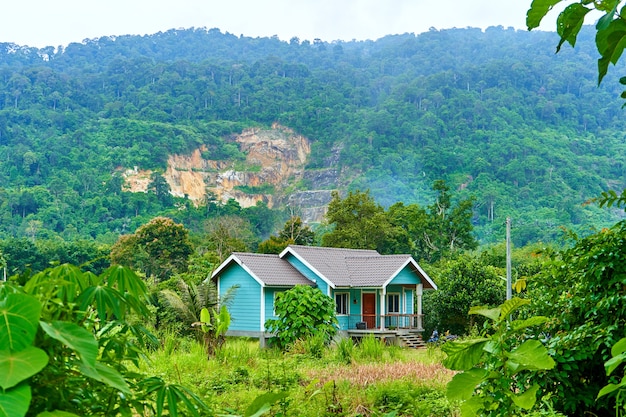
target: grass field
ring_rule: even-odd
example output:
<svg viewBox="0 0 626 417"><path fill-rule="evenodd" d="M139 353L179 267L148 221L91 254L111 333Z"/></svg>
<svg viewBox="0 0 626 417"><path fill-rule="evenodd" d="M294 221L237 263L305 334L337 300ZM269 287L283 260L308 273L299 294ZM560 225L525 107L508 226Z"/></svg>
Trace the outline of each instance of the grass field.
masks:
<svg viewBox="0 0 626 417"><path fill-rule="evenodd" d="M151 354L148 370L165 378L170 382L184 385L192 389L209 404L214 415L253 415L254 400L267 393L284 393L283 398L274 404L266 415L285 416L458 416L458 408L445 398L445 386L453 374L441 365L442 353L437 349L408 349L384 345L375 339L365 338L361 344L355 345L347 339L328 347L320 346L313 341L298 343L287 353L274 349L260 349L258 341L238 338L228 339L212 358L208 359L202 346L193 340L166 337L161 348Z"/></svg>

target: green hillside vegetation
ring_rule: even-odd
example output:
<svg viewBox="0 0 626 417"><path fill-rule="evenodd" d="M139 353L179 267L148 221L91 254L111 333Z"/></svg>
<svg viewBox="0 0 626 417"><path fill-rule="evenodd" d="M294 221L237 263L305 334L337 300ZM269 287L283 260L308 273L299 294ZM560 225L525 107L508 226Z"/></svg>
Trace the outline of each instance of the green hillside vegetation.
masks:
<svg viewBox="0 0 626 417"><path fill-rule="evenodd" d="M617 83L608 80L597 88L592 29L583 28L575 48L553 55L556 33L518 31L496 27L484 31L468 28L389 36L373 41L327 42L238 37L212 29L173 30L146 36L103 37L61 47L40 49L4 43L0 49L0 237L93 239L109 244L157 215L168 215L198 233L203 220L216 213L169 196L156 177L151 192L134 194L121 190L120 168L164 169L168 155L206 146L205 158L237 160L242 154L228 138L246 127L281 123L313 141L309 170L336 164L350 180L350 189L367 190L385 208L399 202L426 206L434 201L433 182L443 178L461 199L475 197L473 222L478 240L483 243L502 240L505 216L513 217L515 244L558 239L561 225L585 233L612 223L619 215L582 203L608 189L624 189L626 171L623 115ZM267 238L277 225L255 229L259 240Z"/></svg>

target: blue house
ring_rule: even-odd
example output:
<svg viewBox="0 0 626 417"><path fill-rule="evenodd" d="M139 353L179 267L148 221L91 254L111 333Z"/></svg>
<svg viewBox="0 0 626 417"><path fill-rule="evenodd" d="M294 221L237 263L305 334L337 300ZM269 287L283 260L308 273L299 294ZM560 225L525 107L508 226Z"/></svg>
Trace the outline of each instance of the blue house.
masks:
<svg viewBox="0 0 626 417"><path fill-rule="evenodd" d="M335 300L339 329L344 335L357 336L369 333L377 333L386 338L401 334L422 332L422 291L436 289L436 285L426 273L410 255L380 255L376 250L362 250L291 245L278 255L272 255L235 252L214 271L211 278L216 282L219 295L232 286L239 285L230 308L231 324L228 335L264 338L268 336L264 324L267 319L275 318L274 303L276 295L297 285L313 285Z"/></svg>

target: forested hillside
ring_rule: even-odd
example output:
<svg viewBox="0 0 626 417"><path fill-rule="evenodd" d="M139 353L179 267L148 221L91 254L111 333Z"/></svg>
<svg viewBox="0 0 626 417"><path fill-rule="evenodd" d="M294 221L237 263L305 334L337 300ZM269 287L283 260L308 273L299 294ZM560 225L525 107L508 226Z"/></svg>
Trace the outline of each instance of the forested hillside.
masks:
<svg viewBox="0 0 626 417"><path fill-rule="evenodd" d="M558 37L555 33L518 31L497 27L483 31L468 28L389 36L376 41L326 42L239 37L212 29L172 30L151 35L93 39L54 49L0 43L0 237L95 239L112 244L120 233L129 233L155 215L165 214L198 231L203 220L220 212L243 215L256 225L255 233L262 239L275 230L279 216L262 205L244 210L235 204L201 207L168 195L161 177L154 175L148 194L124 191L120 170L136 167L163 172L169 154L184 154L204 146L206 159L241 159L240 153L230 136L252 126L270 127L276 121L312 141L308 171L334 166L351 189L367 189L385 207L397 202L432 204L434 180L445 179L458 198L475 197L474 229L482 243L503 239L504 218L513 217L515 243L557 239L563 226L584 232L611 223L617 214L583 203L605 190L626 188L626 151L624 114L616 70L597 88L593 32L582 30L576 48L553 54ZM309 186L305 181L293 185L302 190Z"/></svg>

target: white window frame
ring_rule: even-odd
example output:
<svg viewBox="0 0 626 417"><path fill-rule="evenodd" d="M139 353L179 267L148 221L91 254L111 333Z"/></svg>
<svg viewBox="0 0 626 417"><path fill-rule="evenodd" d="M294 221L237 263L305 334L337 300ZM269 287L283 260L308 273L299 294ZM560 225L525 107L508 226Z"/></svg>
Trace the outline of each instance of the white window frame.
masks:
<svg viewBox="0 0 626 417"><path fill-rule="evenodd" d="M348 292L337 292L336 291L334 301L335 299L336 313L338 315L348 315L349 313L350 299L350 293ZM345 308L345 312L346 313L338 311L340 306L337 302L338 297L341 297L345 299L345 303L342 304Z"/></svg>
<svg viewBox="0 0 626 417"><path fill-rule="evenodd" d="M402 310L401 308L401 304L402 298L399 293L387 293L386 302L387 314L400 314ZM397 298L397 303L395 303L395 307L397 307L397 311L391 311L392 304L391 299L392 297Z"/></svg>

